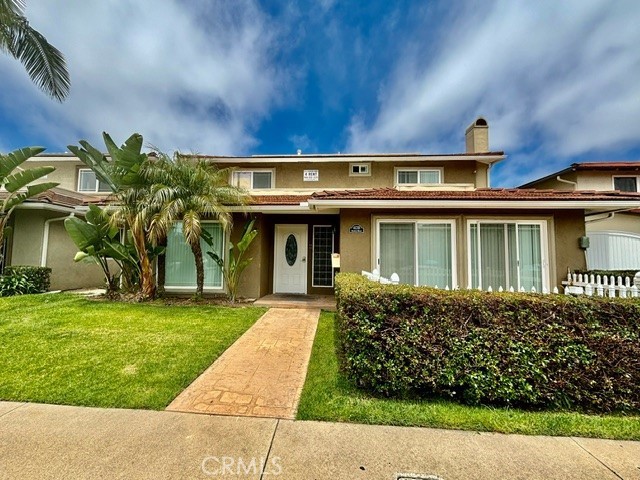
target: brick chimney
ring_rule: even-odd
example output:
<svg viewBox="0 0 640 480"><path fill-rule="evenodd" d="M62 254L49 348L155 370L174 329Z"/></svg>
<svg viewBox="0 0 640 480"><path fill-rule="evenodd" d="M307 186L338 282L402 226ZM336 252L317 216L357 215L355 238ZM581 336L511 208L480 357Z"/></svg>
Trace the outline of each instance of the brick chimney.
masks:
<svg viewBox="0 0 640 480"><path fill-rule="evenodd" d="M487 121L483 117L479 117L466 129L465 133L466 153L480 153L489 152L489 129Z"/></svg>

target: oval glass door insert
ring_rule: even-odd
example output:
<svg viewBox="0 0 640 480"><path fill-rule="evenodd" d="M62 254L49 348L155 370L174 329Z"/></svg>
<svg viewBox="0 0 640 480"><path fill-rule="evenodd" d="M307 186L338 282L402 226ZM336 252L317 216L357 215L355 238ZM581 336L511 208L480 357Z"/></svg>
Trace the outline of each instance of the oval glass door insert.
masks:
<svg viewBox="0 0 640 480"><path fill-rule="evenodd" d="M293 266L295 264L298 254L298 248L297 241L294 235L290 234L287 238L285 246L285 258L289 266Z"/></svg>

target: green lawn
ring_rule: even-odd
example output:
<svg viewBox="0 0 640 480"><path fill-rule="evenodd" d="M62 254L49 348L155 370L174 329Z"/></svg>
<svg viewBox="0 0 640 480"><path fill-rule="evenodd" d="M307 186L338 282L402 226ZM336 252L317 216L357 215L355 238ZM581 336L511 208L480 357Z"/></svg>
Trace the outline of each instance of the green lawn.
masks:
<svg viewBox="0 0 640 480"><path fill-rule="evenodd" d="M310 364L298 412L298 419L429 427L537 435L557 435L640 440L640 417L606 416L597 416L558 412L527 412L518 410L481 407L470 407L443 400L429 401L415 401L374 398L358 390L339 374L334 343L334 315L323 311L317 331Z"/></svg>
<svg viewBox="0 0 640 480"><path fill-rule="evenodd" d="M162 409L203 371L263 314L266 309L254 308L230 308L210 306L168 306L157 304L134 304L94 301L67 294L51 294L0 298L0 400L25 401L89 406Z"/></svg>

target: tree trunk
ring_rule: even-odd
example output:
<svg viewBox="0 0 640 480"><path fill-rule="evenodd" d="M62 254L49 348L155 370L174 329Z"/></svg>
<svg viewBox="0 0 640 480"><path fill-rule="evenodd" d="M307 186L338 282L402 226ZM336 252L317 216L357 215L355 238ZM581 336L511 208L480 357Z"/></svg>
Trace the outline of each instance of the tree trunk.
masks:
<svg viewBox="0 0 640 480"><path fill-rule="evenodd" d="M160 296L164 295L165 291L166 273L166 256L163 252L163 254L157 256L157 292ZM167 246L167 241L166 239L159 245L165 247Z"/></svg>
<svg viewBox="0 0 640 480"><path fill-rule="evenodd" d="M139 258L141 270L141 277L140 281L141 285L141 294L143 299L146 300L153 299L155 295L155 285L152 266L147 253L144 233L132 229L132 234L134 241L135 248Z"/></svg>
<svg viewBox="0 0 640 480"><path fill-rule="evenodd" d="M203 292L204 282L204 273L203 260L202 249L198 238L198 241L191 245L191 249L194 256L196 271L197 288L196 293L197 296L202 296Z"/></svg>

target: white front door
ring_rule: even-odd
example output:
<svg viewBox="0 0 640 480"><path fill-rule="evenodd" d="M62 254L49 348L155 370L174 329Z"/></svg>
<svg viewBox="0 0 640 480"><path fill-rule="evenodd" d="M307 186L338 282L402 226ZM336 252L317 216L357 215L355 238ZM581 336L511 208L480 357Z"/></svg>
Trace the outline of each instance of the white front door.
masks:
<svg viewBox="0 0 640 480"><path fill-rule="evenodd" d="M307 225L300 225L280 224L275 226L274 277L274 293L295 293L306 294L307 288Z"/></svg>

